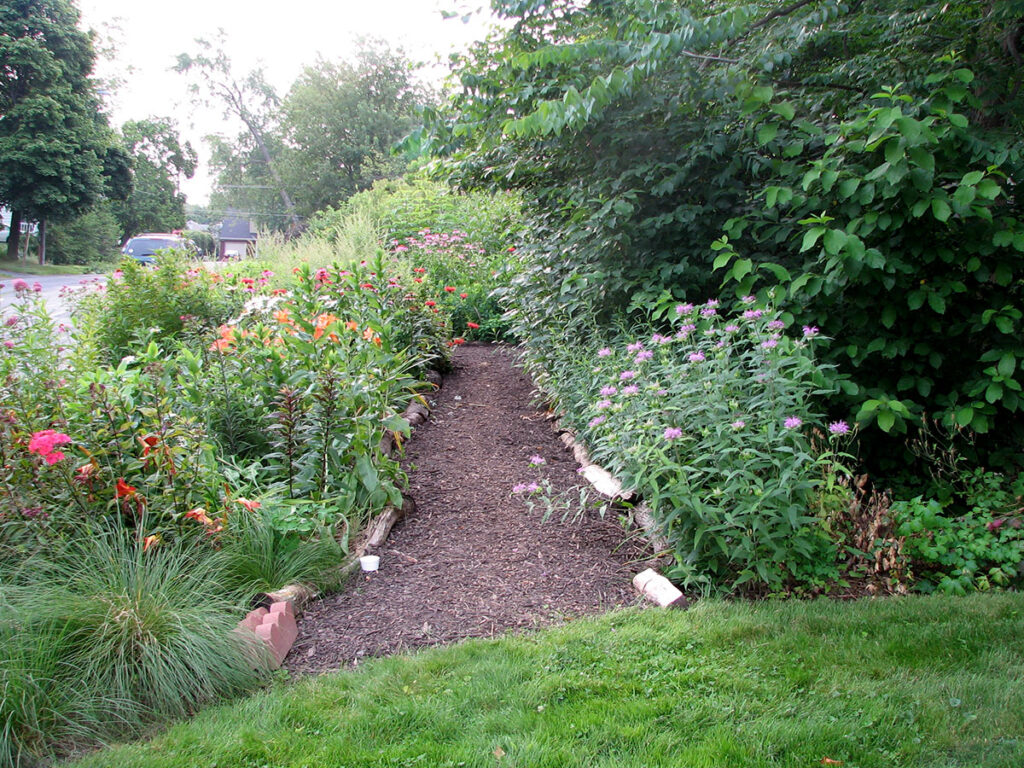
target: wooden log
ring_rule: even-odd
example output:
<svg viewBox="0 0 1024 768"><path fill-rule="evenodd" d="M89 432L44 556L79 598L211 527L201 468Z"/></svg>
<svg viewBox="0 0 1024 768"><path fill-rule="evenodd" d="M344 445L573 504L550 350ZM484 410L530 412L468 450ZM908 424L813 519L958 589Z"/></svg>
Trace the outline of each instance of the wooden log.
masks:
<svg viewBox="0 0 1024 768"><path fill-rule="evenodd" d="M661 533L660 528L654 519L649 508L646 503L642 503L633 509L633 520L644 529L647 537L653 547L656 556L671 549L671 547L666 537Z"/></svg>
<svg viewBox="0 0 1024 768"><path fill-rule="evenodd" d="M652 569L648 569L634 576L633 582L634 587L647 598L661 607L669 608L684 609L688 607L688 601L681 591L677 588L666 578Z"/></svg>
<svg viewBox="0 0 1024 768"><path fill-rule="evenodd" d="M273 592L266 593L263 597L271 603L280 602L290 602L296 616L300 615L305 605L315 596L315 592L310 588L301 584L291 584Z"/></svg>
<svg viewBox="0 0 1024 768"><path fill-rule="evenodd" d="M399 520L415 511L415 502L410 498L406 498L400 507L390 506L377 516L368 527L364 545L366 549L372 549L381 546L386 540L392 528Z"/></svg>
<svg viewBox="0 0 1024 768"><path fill-rule="evenodd" d="M440 389L442 387L443 377L441 373L435 370L428 370L424 376L425 380L433 385L436 389Z"/></svg>

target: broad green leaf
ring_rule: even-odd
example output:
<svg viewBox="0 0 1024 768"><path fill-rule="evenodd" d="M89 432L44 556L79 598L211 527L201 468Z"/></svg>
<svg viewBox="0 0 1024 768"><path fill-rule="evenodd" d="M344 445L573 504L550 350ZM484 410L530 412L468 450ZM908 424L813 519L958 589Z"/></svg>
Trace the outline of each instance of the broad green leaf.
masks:
<svg viewBox="0 0 1024 768"><path fill-rule="evenodd" d="M822 235L826 232L826 228L821 226L816 226L806 232L803 238L800 252L805 252L814 246Z"/></svg>
<svg viewBox="0 0 1024 768"><path fill-rule="evenodd" d="M826 251L829 255L835 255L841 252L846 244L848 235L843 231L838 229L829 229L824 235L823 244Z"/></svg>
<svg viewBox="0 0 1024 768"><path fill-rule="evenodd" d="M787 101L788 102L781 102L773 104L771 108L773 112L782 116L785 120L789 121L793 119L795 115L795 108L793 104Z"/></svg>
<svg viewBox="0 0 1024 768"><path fill-rule="evenodd" d="M927 297L928 303L932 310L938 314L944 314L946 309L946 303L943 297L934 292L928 292Z"/></svg>
<svg viewBox="0 0 1024 768"><path fill-rule="evenodd" d="M896 414L889 410L883 410L877 413L877 421L878 425L884 432L888 433L896 423Z"/></svg>
<svg viewBox="0 0 1024 768"><path fill-rule="evenodd" d="M779 127L777 123L765 123L760 126L757 133L757 137L758 143L764 145L774 140L778 133Z"/></svg>
<svg viewBox="0 0 1024 768"><path fill-rule="evenodd" d="M951 214L951 208L945 201L939 198L933 198L931 202L931 207L933 215L936 219L942 222L946 222L949 218Z"/></svg>

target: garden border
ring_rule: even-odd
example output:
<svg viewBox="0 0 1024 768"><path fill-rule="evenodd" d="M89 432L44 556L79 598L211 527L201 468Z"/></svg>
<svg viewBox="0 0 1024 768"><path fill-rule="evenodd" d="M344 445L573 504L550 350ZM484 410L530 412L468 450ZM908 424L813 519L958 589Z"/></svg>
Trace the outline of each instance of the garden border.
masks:
<svg viewBox="0 0 1024 768"><path fill-rule="evenodd" d="M257 605L236 627L236 632L251 632L268 646L275 668L280 667L298 636L297 621L305 605L318 594L305 584L296 583L284 586L280 589L257 596ZM359 570L361 557L384 544L395 524L415 511L415 502L411 498L403 496L402 505L388 505L366 525L360 534L358 543L350 551L349 557L339 568L340 574L347 577ZM401 415L410 425L410 434L414 428L425 423L429 419L430 405L422 393L416 393ZM440 390L443 383L443 376L437 370L428 370L422 380L433 387L433 392ZM383 454L390 458L396 449L397 443L393 434L389 432L382 440L380 447Z"/></svg>

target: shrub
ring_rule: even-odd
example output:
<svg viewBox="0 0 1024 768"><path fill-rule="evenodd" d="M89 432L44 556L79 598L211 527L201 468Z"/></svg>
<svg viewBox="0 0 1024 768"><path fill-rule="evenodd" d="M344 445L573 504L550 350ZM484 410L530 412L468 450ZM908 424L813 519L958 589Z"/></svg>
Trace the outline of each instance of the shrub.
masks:
<svg viewBox="0 0 1024 768"><path fill-rule="evenodd" d="M1012 480L1002 474L976 468L962 477L956 495L947 497L944 502L919 496L892 504L890 511L898 535L905 537L901 552L909 561L916 589L925 592L940 591L955 594L998 587L1014 587L1024 583L1024 475Z"/></svg>
<svg viewBox="0 0 1024 768"><path fill-rule="evenodd" d="M120 235L120 227L115 217L106 205L100 205L69 221L56 223L47 229L47 261L54 264L93 265L113 261L117 258Z"/></svg>
<svg viewBox="0 0 1024 768"><path fill-rule="evenodd" d="M462 231L469 241L480 244L489 253L500 253L519 236L521 229L520 196L513 194L460 193L441 183L412 176L402 180L380 180L370 189L356 194L336 209L329 208L316 214L309 224L312 233L334 238L344 233L352 218L366 216L380 229L385 242L401 242L427 229L436 232Z"/></svg>
<svg viewBox="0 0 1024 768"><path fill-rule="evenodd" d="M239 310L247 294L242 285L235 282L220 286L225 277L198 267L183 253L164 252L153 267L145 267L129 259L124 260L105 290L96 292L83 298L75 314L76 324L83 313L82 324L96 335L89 341L97 345L108 361L115 363L131 351L137 337L158 340L175 338L187 329L215 327Z"/></svg>

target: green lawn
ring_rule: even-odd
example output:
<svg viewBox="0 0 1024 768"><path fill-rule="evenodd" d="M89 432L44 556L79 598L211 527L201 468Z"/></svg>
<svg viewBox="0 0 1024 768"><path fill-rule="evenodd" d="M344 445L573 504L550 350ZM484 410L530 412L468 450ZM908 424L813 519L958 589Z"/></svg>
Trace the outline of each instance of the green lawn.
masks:
<svg viewBox="0 0 1024 768"><path fill-rule="evenodd" d="M56 265L50 264L40 265L36 259L20 260L8 260L0 257L0 276L8 277L13 274L48 275L73 274L88 274L94 272L102 272L112 267L108 264L84 266L76 265Z"/></svg>
<svg viewBox="0 0 1024 768"><path fill-rule="evenodd" d="M998 594L956 599L945 597L889 599L856 602L700 603L687 612L628 610L534 634L479 641L366 663L360 670L284 684L233 705L211 708L148 742L106 749L80 762L78 766L243 768L321 766L667 766L741 768L821 765L826 757L847 767L1024 766L1024 595Z"/></svg>

